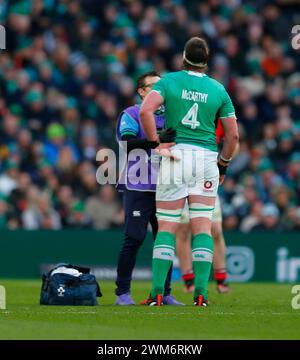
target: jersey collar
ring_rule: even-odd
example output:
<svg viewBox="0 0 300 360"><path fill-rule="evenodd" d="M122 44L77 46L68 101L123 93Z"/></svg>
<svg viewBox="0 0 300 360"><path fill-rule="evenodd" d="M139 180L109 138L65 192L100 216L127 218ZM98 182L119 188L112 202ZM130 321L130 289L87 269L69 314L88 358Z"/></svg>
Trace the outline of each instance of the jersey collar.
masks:
<svg viewBox="0 0 300 360"><path fill-rule="evenodd" d="M201 73L189 70L184 70L190 75L191 75L199 77L203 77L208 76L204 73Z"/></svg>

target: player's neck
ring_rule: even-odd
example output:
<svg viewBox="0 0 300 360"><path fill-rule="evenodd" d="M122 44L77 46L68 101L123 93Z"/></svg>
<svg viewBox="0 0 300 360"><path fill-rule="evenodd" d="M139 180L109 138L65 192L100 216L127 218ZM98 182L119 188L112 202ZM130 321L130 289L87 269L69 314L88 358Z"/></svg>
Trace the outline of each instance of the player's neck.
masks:
<svg viewBox="0 0 300 360"><path fill-rule="evenodd" d="M204 73L205 71L205 69L204 68L200 68L192 66L185 66L184 65L183 70L199 73Z"/></svg>

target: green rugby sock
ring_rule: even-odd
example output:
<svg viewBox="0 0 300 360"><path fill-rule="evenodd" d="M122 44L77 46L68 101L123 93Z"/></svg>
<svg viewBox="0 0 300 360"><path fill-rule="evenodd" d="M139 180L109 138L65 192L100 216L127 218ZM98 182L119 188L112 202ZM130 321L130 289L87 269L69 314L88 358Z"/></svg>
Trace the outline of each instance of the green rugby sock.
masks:
<svg viewBox="0 0 300 360"><path fill-rule="evenodd" d="M194 281L195 287L194 296L203 295L204 298L207 299L207 292L208 282L210 274L212 264L213 254L213 239L209 234L201 233L194 236L192 240L192 247L193 269L195 277Z"/></svg>
<svg viewBox="0 0 300 360"><path fill-rule="evenodd" d="M158 232L154 245L153 253L152 268L152 283L151 296L152 298L159 294L164 294L164 289L165 283L168 272L172 264L175 253L175 235L171 233L167 232Z"/></svg>

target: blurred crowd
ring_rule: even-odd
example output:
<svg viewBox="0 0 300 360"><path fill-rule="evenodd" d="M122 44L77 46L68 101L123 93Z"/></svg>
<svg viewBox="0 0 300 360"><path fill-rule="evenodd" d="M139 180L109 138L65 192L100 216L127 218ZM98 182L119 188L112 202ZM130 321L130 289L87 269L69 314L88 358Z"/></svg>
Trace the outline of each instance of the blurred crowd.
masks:
<svg viewBox="0 0 300 360"><path fill-rule="evenodd" d="M294 24L300 24L299 4L292 0L265 1L217 0L202 1L160 0L127 0L121 1L81 0L1 0L0 5L0 23L6 27L7 49L0 52L0 228L16 229L21 228L31 229L90 228L104 229L122 226L124 219L120 198L112 185L97 185L95 174L97 169L96 152L102 148L117 148L115 137L115 123L121 110L138 101L135 91L135 81L140 74L154 69L162 74L181 69L183 45L190 36L205 36L212 52L208 73L225 85L234 101L241 134L240 152L232 163L227 180L220 190L223 207L225 229L248 231L255 229L266 229L274 231L300 230L300 52L291 47L291 30Z"/></svg>

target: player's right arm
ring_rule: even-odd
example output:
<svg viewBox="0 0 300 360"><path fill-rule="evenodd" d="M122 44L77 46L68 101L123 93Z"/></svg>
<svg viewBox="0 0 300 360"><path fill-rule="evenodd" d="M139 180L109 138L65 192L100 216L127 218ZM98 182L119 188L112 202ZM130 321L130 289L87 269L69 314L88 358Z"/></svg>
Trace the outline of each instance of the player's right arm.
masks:
<svg viewBox="0 0 300 360"><path fill-rule="evenodd" d="M227 118L224 118L222 121L224 132L223 148L222 149L220 159L225 159L225 163L227 159L228 160L232 159L238 145L239 138L237 122L235 117L231 117Z"/></svg>
<svg viewBox="0 0 300 360"><path fill-rule="evenodd" d="M229 96L225 89L223 89L223 95L222 93L223 102L219 113L219 117L221 121L224 132L223 147L219 158L218 163L220 174L220 185L223 183L225 176L227 168L235 152L238 145L239 140L239 136L237 122L233 105Z"/></svg>

